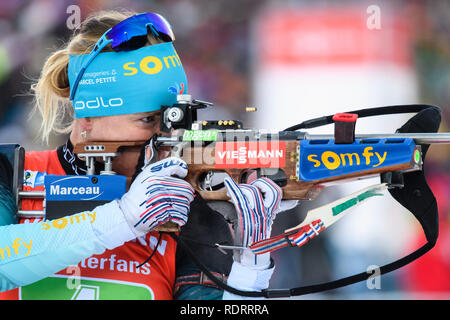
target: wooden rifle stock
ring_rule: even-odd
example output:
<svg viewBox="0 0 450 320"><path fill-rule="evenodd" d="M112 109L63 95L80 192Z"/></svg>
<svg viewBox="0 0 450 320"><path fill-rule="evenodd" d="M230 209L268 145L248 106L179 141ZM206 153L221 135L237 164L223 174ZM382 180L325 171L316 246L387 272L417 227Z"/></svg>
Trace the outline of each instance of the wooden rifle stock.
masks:
<svg viewBox="0 0 450 320"><path fill-rule="evenodd" d="M278 169L283 171L286 177L286 184L282 186L283 194L283 199L294 200L313 200L325 186L340 182L364 178L388 172L399 171L408 171L420 169L412 159L408 162L394 165L381 167L345 174L330 177L312 181L303 181L299 178L297 166L299 161L300 140L285 141L286 150L285 165ZM201 178L209 172L223 172L227 174L238 183L243 183L244 173L252 168L218 168L216 163L215 152L215 144L214 142L205 147L197 146L190 146L184 147L181 154L181 158L188 164L188 174L185 180L190 183L199 194L206 200L230 200L226 193L226 189L221 189L216 191L204 190L201 186ZM74 153L82 157L89 154L98 158L105 154L113 154L119 152L121 148L127 148L139 153L144 143L142 140L138 142L92 142L77 144L74 148ZM210 150L205 152L206 147ZM132 180L130 175L127 179Z"/></svg>
<svg viewBox="0 0 450 320"><path fill-rule="evenodd" d="M299 153L300 141L286 141L286 151L285 166L278 169L283 171L286 177L286 184L282 186L283 194L283 199L290 200L311 200L315 198L325 186L341 182L365 178L388 172L399 171L408 171L421 169L412 159L407 162L390 166L380 167L370 169L321 179L312 181L302 181L298 175L297 165L299 162ZM249 168L244 169L228 168L217 168L214 155L209 152L204 153L204 147L188 147L183 150L182 158L188 163L188 174L185 180L189 182L199 193L205 200L230 200L226 193L226 189L222 189L215 191L203 190L201 187L201 177L210 171L215 172L225 172L238 183L243 183L244 174ZM200 158L200 152L203 157L203 162L198 164L194 163L190 163L189 159L195 159Z"/></svg>

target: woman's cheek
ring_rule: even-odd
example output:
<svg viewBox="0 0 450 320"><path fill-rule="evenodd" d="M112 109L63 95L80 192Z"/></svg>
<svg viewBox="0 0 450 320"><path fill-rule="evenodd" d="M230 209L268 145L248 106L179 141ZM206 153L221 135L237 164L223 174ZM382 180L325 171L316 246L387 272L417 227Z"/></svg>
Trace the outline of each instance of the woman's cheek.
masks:
<svg viewBox="0 0 450 320"><path fill-rule="evenodd" d="M113 170L119 174L129 177L133 176L134 172L135 172L139 157L140 151L133 148L135 150L122 150L119 156L115 157L113 160Z"/></svg>
<svg viewBox="0 0 450 320"><path fill-rule="evenodd" d="M130 141L145 141L149 139L155 132L154 128L153 127L138 125L134 124L134 126L130 126L127 128L123 128L122 130L123 140Z"/></svg>

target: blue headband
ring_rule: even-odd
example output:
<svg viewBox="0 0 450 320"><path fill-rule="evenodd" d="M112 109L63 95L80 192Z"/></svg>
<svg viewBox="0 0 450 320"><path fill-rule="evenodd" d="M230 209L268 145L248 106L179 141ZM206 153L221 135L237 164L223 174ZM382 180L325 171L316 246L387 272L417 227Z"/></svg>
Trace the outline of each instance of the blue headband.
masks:
<svg viewBox="0 0 450 320"><path fill-rule="evenodd" d="M161 106L170 106L175 103L177 94L187 93L187 79L181 62L171 42L170 42L140 48L132 51L110 52L99 53L89 65L80 81L72 102L76 118L107 116L155 111L160 110ZM88 55L72 55L69 60L68 75L71 88L79 71Z"/></svg>

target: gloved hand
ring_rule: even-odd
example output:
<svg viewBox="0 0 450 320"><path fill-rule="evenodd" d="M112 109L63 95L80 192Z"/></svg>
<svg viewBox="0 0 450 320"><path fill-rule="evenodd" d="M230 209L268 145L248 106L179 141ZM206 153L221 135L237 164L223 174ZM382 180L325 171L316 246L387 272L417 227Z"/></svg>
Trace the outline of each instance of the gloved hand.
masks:
<svg viewBox="0 0 450 320"><path fill-rule="evenodd" d="M297 205L298 201L282 201L282 189L271 180L267 178L259 178L249 184L237 184L232 178L226 178L224 182L228 193L234 205L237 212L237 227L235 224L235 244L246 247L257 241L270 237L273 222L277 214L281 212L292 208ZM270 253L255 255L250 249L234 250L234 260L231 271L227 280L227 284L238 289L245 291L259 291L268 288L271 277L274 271L274 266L270 261ZM241 299L243 298L226 291L223 293L223 300L234 299Z"/></svg>
<svg viewBox="0 0 450 320"><path fill-rule="evenodd" d="M119 201L119 205L128 223L136 235L140 236L144 235L156 227L170 221L182 226L187 222L190 205L194 198L194 190L190 184L179 178L184 178L187 174L187 165L183 160L174 157L170 157L154 163L143 168L141 173L136 177L127 193L123 195Z"/></svg>
<svg viewBox="0 0 450 320"><path fill-rule="evenodd" d="M253 243L270 237L273 221L278 213L291 209L297 205L298 201L282 201L282 189L270 179L263 177L256 180L249 184L237 184L232 178L225 178L225 185L228 193L236 209L238 218L238 226L235 230L235 244L247 247ZM250 250L244 250L238 255L235 254L235 260L242 262L246 261L252 264L269 264L270 255L261 255L258 263Z"/></svg>

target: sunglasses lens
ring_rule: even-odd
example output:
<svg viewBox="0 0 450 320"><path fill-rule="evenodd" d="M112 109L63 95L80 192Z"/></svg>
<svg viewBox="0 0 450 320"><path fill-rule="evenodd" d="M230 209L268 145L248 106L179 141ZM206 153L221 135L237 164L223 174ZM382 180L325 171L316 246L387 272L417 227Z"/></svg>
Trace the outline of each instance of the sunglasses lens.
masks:
<svg viewBox="0 0 450 320"><path fill-rule="evenodd" d="M141 13L133 16L127 19L122 21L110 30L107 35L109 39L113 39L111 45L114 50L119 50L123 47L127 47L132 50L128 44L133 43L139 43L139 38L142 38L147 35L147 25L151 24L158 34L161 39L166 42L172 41L176 40L171 27L165 18L158 14L154 13Z"/></svg>
<svg viewBox="0 0 450 320"><path fill-rule="evenodd" d="M158 14L154 13L148 13L144 14L146 15L149 21L150 24L151 22L158 33L162 34L170 39L169 41L174 41L175 39L174 32L173 34L172 28L168 21L165 18Z"/></svg>

